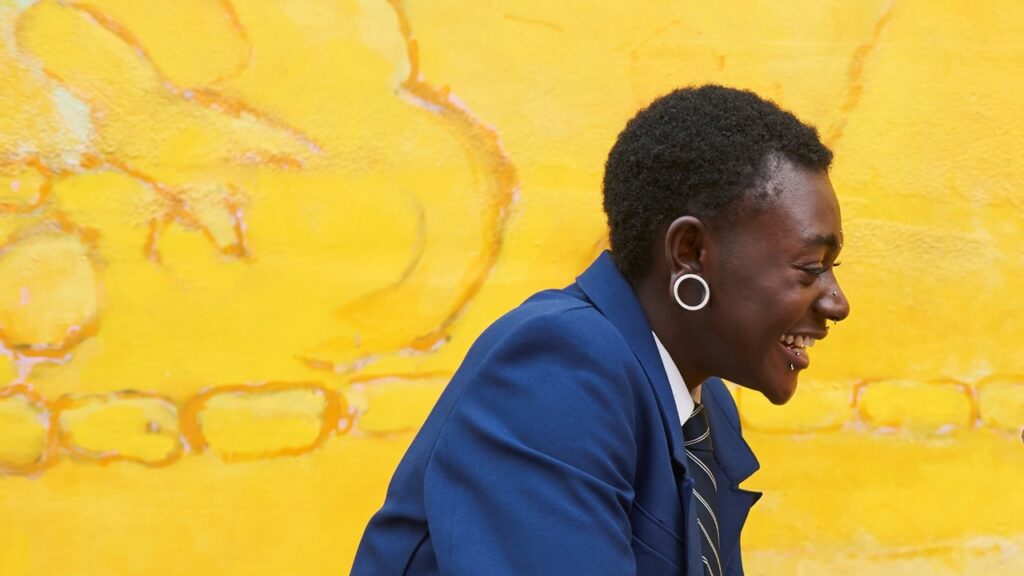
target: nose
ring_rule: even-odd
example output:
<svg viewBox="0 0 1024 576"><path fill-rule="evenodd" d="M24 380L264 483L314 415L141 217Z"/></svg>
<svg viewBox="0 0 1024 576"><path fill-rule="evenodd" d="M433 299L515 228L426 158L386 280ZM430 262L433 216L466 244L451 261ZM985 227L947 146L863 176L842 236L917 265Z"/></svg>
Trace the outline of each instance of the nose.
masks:
<svg viewBox="0 0 1024 576"><path fill-rule="evenodd" d="M819 314L828 319L839 321L847 318L850 312L850 305L838 281L832 276L833 281L827 286L816 302L816 308Z"/></svg>

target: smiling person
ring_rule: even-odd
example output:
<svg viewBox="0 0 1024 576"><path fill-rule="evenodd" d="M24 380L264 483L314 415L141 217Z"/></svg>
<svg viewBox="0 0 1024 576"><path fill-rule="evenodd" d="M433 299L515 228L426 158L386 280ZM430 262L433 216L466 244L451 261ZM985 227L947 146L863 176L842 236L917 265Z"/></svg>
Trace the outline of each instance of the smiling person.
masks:
<svg viewBox="0 0 1024 576"><path fill-rule="evenodd" d="M494 323L477 339L397 469L384 504L367 526L351 573L358 575L742 575L739 537L748 511L760 495L738 487L759 465L742 437L736 407L720 377L784 404L794 394L800 372L809 366L809 347L850 311L833 271L843 240L840 210L827 173L832 157L813 128L753 93L716 86L680 89L656 100L628 123L607 157L603 204L609 221L611 246L569 288L540 292Z"/></svg>

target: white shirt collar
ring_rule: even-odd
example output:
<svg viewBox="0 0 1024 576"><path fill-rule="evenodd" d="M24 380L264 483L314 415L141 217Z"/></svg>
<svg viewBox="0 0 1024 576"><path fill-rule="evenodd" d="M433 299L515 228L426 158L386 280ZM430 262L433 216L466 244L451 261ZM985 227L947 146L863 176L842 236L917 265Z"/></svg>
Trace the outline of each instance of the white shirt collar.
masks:
<svg viewBox="0 0 1024 576"><path fill-rule="evenodd" d="M695 407L694 398L700 394L700 386L695 387L692 392L688 389L678 368L668 352L656 334L652 331L671 389L680 419L680 424L685 423L692 413Z"/></svg>

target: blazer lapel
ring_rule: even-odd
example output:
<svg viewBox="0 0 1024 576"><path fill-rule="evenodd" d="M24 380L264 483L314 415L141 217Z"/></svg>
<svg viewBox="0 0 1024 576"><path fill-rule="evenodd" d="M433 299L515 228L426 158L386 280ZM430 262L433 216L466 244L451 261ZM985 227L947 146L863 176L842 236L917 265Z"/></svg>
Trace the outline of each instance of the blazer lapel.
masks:
<svg viewBox="0 0 1024 576"><path fill-rule="evenodd" d="M665 433L669 439L672 462L675 469L676 487L682 507L686 529L685 543L699 543L696 511L693 504L693 482L685 455L680 419L660 355L655 344L651 329L633 289L616 267L609 252L605 251L577 280L577 284L598 309L621 333L644 369L657 400ZM701 574L703 569L700 547L691 545L685 547L686 574Z"/></svg>
<svg viewBox="0 0 1024 576"><path fill-rule="evenodd" d="M661 411L667 434L671 439L672 457L680 465L687 468L679 417L661 358L654 341L653 334L633 289L617 269L609 252L605 251L577 280L577 284L598 309L622 334L643 368L651 384Z"/></svg>
<svg viewBox="0 0 1024 576"><path fill-rule="evenodd" d="M706 380L702 390L702 401L707 409L714 447L714 456L722 473L728 481L728 488L718 490L718 518L720 533L720 548L723 562L730 558L739 542L740 533L750 509L763 494L739 488L739 484L759 469L759 462L740 432L738 419L733 408L722 406L723 402L732 402L725 387L718 378Z"/></svg>

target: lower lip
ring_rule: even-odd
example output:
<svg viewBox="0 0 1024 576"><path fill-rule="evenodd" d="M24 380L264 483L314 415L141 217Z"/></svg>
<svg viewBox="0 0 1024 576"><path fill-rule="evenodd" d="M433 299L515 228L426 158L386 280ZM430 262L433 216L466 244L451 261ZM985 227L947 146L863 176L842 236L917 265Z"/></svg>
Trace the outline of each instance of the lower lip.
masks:
<svg viewBox="0 0 1024 576"><path fill-rule="evenodd" d="M794 370L802 370L808 368L810 363L809 357L805 349L792 348L780 342L777 344L782 350L789 364L792 365ZM798 351L800 355L796 355Z"/></svg>

